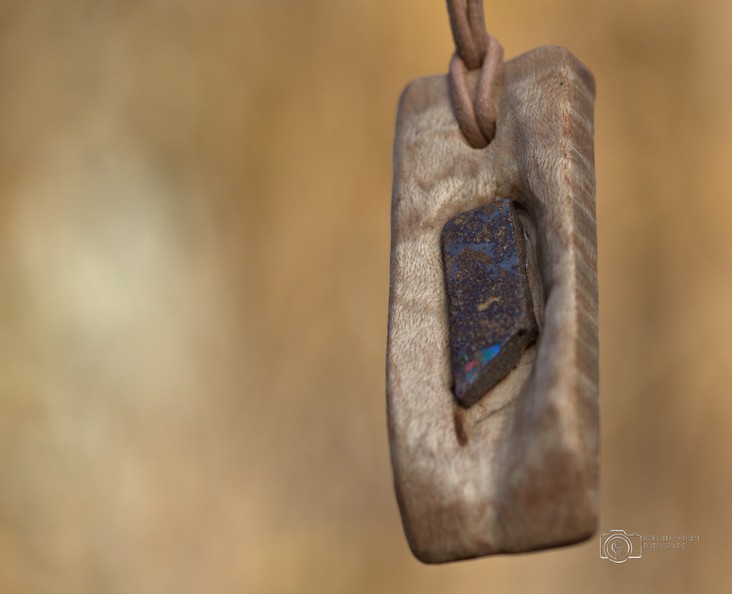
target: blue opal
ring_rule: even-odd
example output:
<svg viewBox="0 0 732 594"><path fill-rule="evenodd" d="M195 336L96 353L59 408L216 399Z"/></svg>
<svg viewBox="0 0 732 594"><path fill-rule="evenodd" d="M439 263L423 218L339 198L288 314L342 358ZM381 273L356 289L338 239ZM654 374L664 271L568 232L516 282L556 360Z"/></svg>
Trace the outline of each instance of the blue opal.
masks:
<svg viewBox="0 0 732 594"><path fill-rule="evenodd" d="M536 339L538 332L527 275L525 248L522 228L514 205L507 199L499 199L489 204L460 214L447 222L442 231L442 244L446 284L454 394L461 403L469 406L477 401L507 375L517 364L526 348Z"/></svg>

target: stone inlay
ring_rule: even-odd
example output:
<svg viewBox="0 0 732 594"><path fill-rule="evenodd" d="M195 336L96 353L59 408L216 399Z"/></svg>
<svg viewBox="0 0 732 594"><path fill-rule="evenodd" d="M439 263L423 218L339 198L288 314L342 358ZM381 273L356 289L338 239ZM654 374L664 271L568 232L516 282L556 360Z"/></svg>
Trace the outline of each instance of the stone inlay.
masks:
<svg viewBox="0 0 732 594"><path fill-rule="evenodd" d="M442 244L446 283L454 395L465 405L473 404L505 377L518 363L526 347L534 341L538 333L527 276L524 250L523 231L511 200L499 199L487 205L459 214L446 223L442 232Z"/></svg>

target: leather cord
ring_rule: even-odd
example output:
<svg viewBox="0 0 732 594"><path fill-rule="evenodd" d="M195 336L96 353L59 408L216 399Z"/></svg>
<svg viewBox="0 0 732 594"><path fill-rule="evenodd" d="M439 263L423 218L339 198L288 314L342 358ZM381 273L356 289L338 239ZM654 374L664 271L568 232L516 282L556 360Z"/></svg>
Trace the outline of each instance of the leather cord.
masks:
<svg viewBox="0 0 732 594"><path fill-rule="evenodd" d="M447 4L456 51L452 57L449 70L449 87L451 103L461 131L471 146L475 148L484 148L494 139L496 127L495 98L502 81L503 69L503 48L497 40L486 31L482 0L447 0ZM475 92L471 93L467 80L467 72L477 69L481 70Z"/></svg>

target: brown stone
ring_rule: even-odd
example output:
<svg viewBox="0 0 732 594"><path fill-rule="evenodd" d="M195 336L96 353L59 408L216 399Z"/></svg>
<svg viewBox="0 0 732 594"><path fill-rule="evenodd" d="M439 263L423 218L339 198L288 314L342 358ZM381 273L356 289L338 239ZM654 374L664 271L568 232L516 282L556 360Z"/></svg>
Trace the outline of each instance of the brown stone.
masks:
<svg viewBox="0 0 732 594"><path fill-rule="evenodd" d="M442 243L447 299L454 394L463 405L472 405L508 374L518 363L526 347L536 339L538 331L533 312L532 299L529 286L523 231L511 200L499 199L484 206L462 213L446 222L442 232Z"/></svg>

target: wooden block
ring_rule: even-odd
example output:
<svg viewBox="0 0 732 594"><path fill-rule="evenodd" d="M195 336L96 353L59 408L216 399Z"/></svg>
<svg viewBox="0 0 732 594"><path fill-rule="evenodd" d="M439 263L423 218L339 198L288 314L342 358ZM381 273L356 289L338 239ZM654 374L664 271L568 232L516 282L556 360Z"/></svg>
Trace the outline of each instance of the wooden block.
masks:
<svg viewBox="0 0 732 594"><path fill-rule="evenodd" d="M591 536L596 528L598 500L598 346L593 134L594 81L592 75L566 48L542 47L507 62L495 140L483 150L472 149L460 134L450 106L446 76L416 80L407 87L400 101L396 138L392 215L391 280L387 364L387 399L390 442L396 492L408 541L414 554L424 562L442 562L498 553L516 553L578 542ZM518 206L527 235L528 273L540 337L525 350L518 365L470 409L459 406L453 395L444 275L440 243L441 229L451 217L500 198L509 198Z"/></svg>

